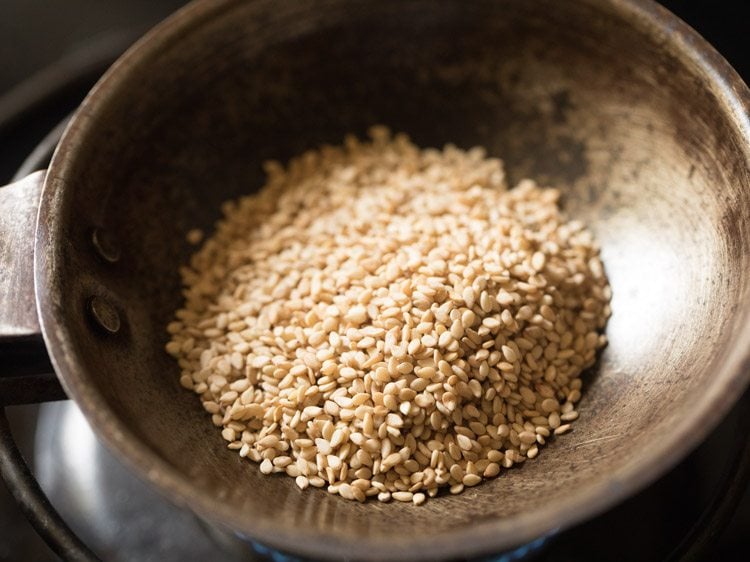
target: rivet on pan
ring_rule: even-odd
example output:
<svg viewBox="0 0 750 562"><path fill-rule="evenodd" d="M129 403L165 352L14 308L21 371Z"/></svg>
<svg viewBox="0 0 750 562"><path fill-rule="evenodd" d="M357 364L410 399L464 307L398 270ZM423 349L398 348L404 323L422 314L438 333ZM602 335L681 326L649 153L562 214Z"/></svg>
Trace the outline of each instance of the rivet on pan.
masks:
<svg viewBox="0 0 750 562"><path fill-rule="evenodd" d="M88 310L91 317L96 323L100 327L107 332L111 334L115 334L121 329L121 322L120 317L116 309L109 301L102 297L94 296L88 301Z"/></svg>
<svg viewBox="0 0 750 562"><path fill-rule="evenodd" d="M120 250L114 242L111 237L105 229L97 227L92 230L92 243L98 254L102 259L110 263L116 263L120 258Z"/></svg>

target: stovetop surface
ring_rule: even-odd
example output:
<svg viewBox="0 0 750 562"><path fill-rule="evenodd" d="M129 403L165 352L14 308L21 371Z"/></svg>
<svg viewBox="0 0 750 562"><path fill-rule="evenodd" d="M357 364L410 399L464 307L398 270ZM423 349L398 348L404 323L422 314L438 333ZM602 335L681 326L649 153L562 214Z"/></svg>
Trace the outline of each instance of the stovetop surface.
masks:
<svg viewBox="0 0 750 562"><path fill-rule="evenodd" d="M200 560L205 559L240 560L259 559L258 555L226 534L213 529L190 514L169 505L138 480L99 445L75 406L71 402L10 408L9 413L19 445L54 504L73 528L106 560ZM177 0L99 0L4 0L0 18L0 186L9 180L36 145L72 111L109 61L144 30L183 3ZM746 394L732 413L700 448L662 479L625 503L589 522L556 536L531 558L542 561L663 560L682 552L680 544L695 530L708 528L702 518L734 467L737 436L748 430L750 394ZM693 2L676 0L662 2L706 36L746 78L750 75L750 52L745 53L746 21L740 2ZM4 487L0 485L0 560L55 560L56 558L21 515ZM717 542L702 555L705 560L740 561L750 546L750 492L745 490L743 499L728 524L723 525ZM36 74L35 93L54 92L52 97L17 95L17 84ZM66 84L50 67L77 73L78 79Z"/></svg>

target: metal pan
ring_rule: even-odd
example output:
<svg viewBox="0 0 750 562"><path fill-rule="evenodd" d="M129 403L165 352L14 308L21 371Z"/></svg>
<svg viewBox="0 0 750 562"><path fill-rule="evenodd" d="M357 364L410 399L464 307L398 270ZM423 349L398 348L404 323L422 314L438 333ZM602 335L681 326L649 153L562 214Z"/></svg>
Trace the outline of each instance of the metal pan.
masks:
<svg viewBox="0 0 750 562"><path fill-rule="evenodd" d="M191 4L151 32L112 67L80 107L57 149L49 170L0 190L1 249L0 328L18 369L33 373L31 355L45 348L64 387L111 450L170 499L244 535L302 555L372 559L463 557L502 550L593 516L638 490L683 458L724 415L748 383L750 360L750 92L726 62L684 23L648 0L624 0L359 1L327 0L293 2L206 0ZM564 188L565 211L590 225L600 241L614 296L608 348L588 378L574 431L545 449L538 459L460 495L436 499L422 506L349 503L320 491L298 491L290 478L268 478L227 448L194 396L179 387L177 367L163 351L166 323L181 300L178 267L190 254L184 233L194 225L210 230L221 202L262 185L261 161L270 157L284 159L321 142L339 142L346 132L361 132L375 122L408 132L421 145L482 145L505 159L512 180L527 176ZM31 377L4 378L3 400L45 398Z"/></svg>

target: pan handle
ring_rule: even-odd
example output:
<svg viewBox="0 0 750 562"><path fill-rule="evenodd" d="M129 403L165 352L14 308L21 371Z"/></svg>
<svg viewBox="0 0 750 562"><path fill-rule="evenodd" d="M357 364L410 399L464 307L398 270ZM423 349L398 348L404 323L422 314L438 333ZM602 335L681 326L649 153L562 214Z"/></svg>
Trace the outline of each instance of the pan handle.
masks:
<svg viewBox="0 0 750 562"><path fill-rule="evenodd" d="M65 399L65 394L52 368L41 333L37 312L34 288L34 242L38 207L45 175L45 171L37 171L16 182L0 188L0 406Z"/></svg>

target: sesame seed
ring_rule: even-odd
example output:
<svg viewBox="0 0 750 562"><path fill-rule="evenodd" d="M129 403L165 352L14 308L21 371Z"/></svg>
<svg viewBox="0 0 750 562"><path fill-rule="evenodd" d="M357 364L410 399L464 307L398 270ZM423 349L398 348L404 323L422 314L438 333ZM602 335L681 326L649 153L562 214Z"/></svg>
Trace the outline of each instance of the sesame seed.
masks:
<svg viewBox="0 0 750 562"><path fill-rule="evenodd" d="M501 161L470 149L423 150L380 126L371 131L371 140L311 151L293 159L287 166L268 164L266 187L221 207L224 215L208 239L196 229L186 236L196 252L181 271L185 302L165 328L170 339L164 349L179 365L179 385L197 395L225 445L259 467L262 474L281 473L293 478L300 489L323 488L347 500L363 502L369 497L421 504L445 487L455 494L535 457L552 434L562 436L579 416L576 406L583 395L581 373L596 361L596 352L607 343L602 331L610 312L611 293L594 239L579 223L569 223L557 207L558 192L526 180L508 190Z"/></svg>
<svg viewBox="0 0 750 562"><path fill-rule="evenodd" d="M413 501L413 496L412 492L402 491L391 492L391 497L396 500L402 502L409 502Z"/></svg>
<svg viewBox="0 0 750 562"><path fill-rule="evenodd" d="M542 401L541 407L545 413L549 413L560 410L560 406L556 399L551 398L547 398Z"/></svg>
<svg viewBox="0 0 750 562"><path fill-rule="evenodd" d="M470 487L476 485L480 483L482 479L480 475L474 474L466 474L463 478L462 484Z"/></svg>
<svg viewBox="0 0 750 562"><path fill-rule="evenodd" d="M492 462L488 464L483 473L484 478L492 478L498 475L500 471L500 466L496 462Z"/></svg>
<svg viewBox="0 0 750 562"><path fill-rule="evenodd" d="M554 435L559 436L557 435L562 435L566 433L571 429L571 425L569 424L563 424L565 425L561 425L554 430Z"/></svg>
<svg viewBox="0 0 750 562"><path fill-rule="evenodd" d="M536 442L536 437L535 433L525 431L518 434L518 439L519 437L520 442L528 445Z"/></svg>
<svg viewBox="0 0 750 562"><path fill-rule="evenodd" d="M533 269L537 271L541 271L544 267L546 262L546 257L544 253L540 252L535 252L532 256L531 261L531 265Z"/></svg>
<svg viewBox="0 0 750 562"><path fill-rule="evenodd" d="M561 415L560 418L562 421L569 422L573 421L577 419L579 415L577 411L573 410L574 411L571 411Z"/></svg>
<svg viewBox="0 0 750 562"><path fill-rule="evenodd" d="M466 451L471 450L472 446L471 439L464 435L458 434L456 438L457 443L460 448Z"/></svg>

